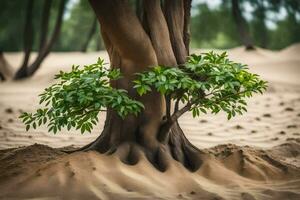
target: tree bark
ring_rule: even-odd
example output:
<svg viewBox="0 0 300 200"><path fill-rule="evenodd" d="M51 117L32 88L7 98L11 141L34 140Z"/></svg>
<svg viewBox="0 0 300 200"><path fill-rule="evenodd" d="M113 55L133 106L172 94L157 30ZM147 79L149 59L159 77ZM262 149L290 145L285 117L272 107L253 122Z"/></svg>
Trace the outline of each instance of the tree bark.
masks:
<svg viewBox="0 0 300 200"><path fill-rule="evenodd" d="M184 23L183 34L183 38L187 53L189 56L189 52L190 36L190 13L192 0L185 0L184 3Z"/></svg>
<svg viewBox="0 0 300 200"><path fill-rule="evenodd" d="M135 73L147 70L154 66L163 65L174 67L185 62L187 52L183 37L184 27L184 9L183 4L178 1L169 1L167 4L176 10L168 9L164 14L169 17L169 22L164 16L160 0L143 0L143 11L144 15L142 23L130 7L127 1L113 0L103 0L100 2L96 0L88 0L95 12L101 27L102 37L109 55L111 67L120 69L123 78L115 81L111 81L111 85L116 88L127 90L129 96L143 103L145 108L141 114L137 117L131 115L122 120L113 110L108 109L104 129L100 136L93 142L81 148L80 150L95 150L106 154L116 153L124 163L131 164L136 164L142 154L158 169L162 171L167 170L170 159L174 159L180 162L187 168L193 171L197 170L201 164L201 156L200 151L187 141L176 119L169 125L169 121L166 117L167 111L166 107L171 106L162 94L153 91L140 97L133 88L132 82L135 77ZM168 123L170 128L164 129ZM170 17L175 17L173 22ZM158 139L163 135L163 140ZM147 26L147 32L143 29Z"/></svg>
<svg viewBox="0 0 300 200"><path fill-rule="evenodd" d="M92 38L95 33L97 26L97 18L95 17L93 21L92 25L88 34L86 40L83 44L81 50L81 52L86 52L87 50L87 48Z"/></svg>
<svg viewBox="0 0 300 200"><path fill-rule="evenodd" d="M247 26L246 21L243 17L241 13L240 5L239 4L239 0L232 0L232 10L233 18L236 24L239 34L242 44L245 46L246 50L254 50L255 48L252 40L250 36L249 31Z"/></svg>
<svg viewBox="0 0 300 200"><path fill-rule="evenodd" d="M165 0L164 11L166 20L168 24L171 42L172 43L173 51L175 55L178 64L182 64L185 63L188 51L187 50L185 46L183 33L184 31L185 22L184 17L184 3L188 0L182 1L184 0Z"/></svg>

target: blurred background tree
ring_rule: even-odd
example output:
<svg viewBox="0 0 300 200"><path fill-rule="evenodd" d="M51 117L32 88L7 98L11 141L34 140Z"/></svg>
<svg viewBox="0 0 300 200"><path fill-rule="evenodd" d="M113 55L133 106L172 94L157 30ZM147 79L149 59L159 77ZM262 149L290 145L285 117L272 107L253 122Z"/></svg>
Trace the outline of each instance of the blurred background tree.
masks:
<svg viewBox="0 0 300 200"><path fill-rule="evenodd" d="M239 5L241 16L249 36L255 46L276 50L284 48L294 43L300 42L300 0L193 0L191 24L191 48L230 48L243 45L233 13L233 2L237 2ZM59 36L51 50L54 51L96 51L104 49L103 41L99 36L100 28L90 7L87 0L68 0L64 12L62 25ZM24 47L24 30L26 14L26 8L29 0L1 0L0 5L0 51L6 52L11 51L22 51ZM41 20L43 13L43 8L45 0L34 0L32 24L34 30L32 34L33 42L32 51L38 51L40 47L42 26ZM47 30L50 36L54 28L59 5L61 0L52 0L50 11L49 26ZM139 5L142 0L131 0L132 5Z"/></svg>
<svg viewBox="0 0 300 200"><path fill-rule="evenodd" d="M240 39L238 28L235 22L234 16L232 11L233 7L233 2L238 2L239 6L245 25L246 26L254 46L275 50L281 49L295 43L300 42L300 0L237 0L233 1L229 0L193 0L192 25L191 24L192 37L192 47L197 48L231 48L237 46L243 45Z"/></svg>

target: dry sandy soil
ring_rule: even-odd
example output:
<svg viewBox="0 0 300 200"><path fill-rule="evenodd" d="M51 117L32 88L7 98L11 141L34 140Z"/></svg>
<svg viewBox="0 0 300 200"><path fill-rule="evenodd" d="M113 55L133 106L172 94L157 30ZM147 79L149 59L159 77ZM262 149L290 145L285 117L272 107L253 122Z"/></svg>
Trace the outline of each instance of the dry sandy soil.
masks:
<svg viewBox="0 0 300 200"><path fill-rule="evenodd" d="M24 81L0 83L0 199L104 199L243 199L247 200L258 199L300 199L300 44L276 52L260 49L246 53L242 47L228 50L230 58L248 64L251 71L257 73L269 82L269 89L265 95L258 95L249 100L248 113L229 121L224 114L203 116L194 120L190 114L183 115L180 123L189 140L199 148L203 150L203 164L197 172L192 173L173 160L167 172L161 172L155 169L142 155L139 163L133 166L123 164L116 155L109 156L92 152L82 152L71 154L66 154L55 148L73 145L77 147L92 141L101 131L104 120L104 112L100 116L100 124L92 133L83 135L75 131L63 131L55 135L47 133L46 126L27 132L17 116L23 111L32 111L38 107L38 95L42 90L53 82L53 75L60 70L69 70L72 64L82 64L93 63L99 56L108 61L107 52L100 52L84 54L80 53L52 53L45 61L42 67L33 78ZM9 53L4 55L12 66L19 66L23 56L19 53Z"/></svg>

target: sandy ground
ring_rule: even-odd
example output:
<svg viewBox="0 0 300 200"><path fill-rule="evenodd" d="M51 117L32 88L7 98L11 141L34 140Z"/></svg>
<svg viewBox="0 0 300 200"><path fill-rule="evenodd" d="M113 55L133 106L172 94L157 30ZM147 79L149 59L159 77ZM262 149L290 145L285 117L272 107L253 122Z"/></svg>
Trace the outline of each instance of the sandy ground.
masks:
<svg viewBox="0 0 300 200"><path fill-rule="evenodd" d="M38 95L43 89L53 82L53 75L60 70L69 70L72 64L78 64L82 65L95 62L99 56L108 61L107 52L98 52L86 54L78 53L52 53L45 61L42 67L33 78L25 81L0 83L0 149L17 148L0 151L0 199L17 199L38 197L45 199L198 199L300 199L300 75L300 45L297 44L278 52L260 49L250 52L245 52L242 47L229 50L229 58L248 64L251 71L260 75L269 82L269 89L265 95L258 95L249 100L248 113L229 121L224 114L202 116L194 120L190 114L185 114L180 121L181 125L189 140L199 148L204 150L204 161L202 167L195 173L189 172L176 162L171 162L170 168L164 173L157 171L141 154L141 161L136 165L132 166L126 165L119 161L117 156L108 156L90 152L67 155L59 151L43 145L54 147L62 147L72 145L81 146L93 140L101 131L104 120L104 112L100 116L100 124L92 133L83 135L75 131L63 131L55 135L47 133L47 129L43 127L26 132L24 126L17 117L23 111L32 111L38 107ZM22 59L21 53L10 53L4 55L12 66L18 66ZM43 144L20 148L16 147L32 145L36 143Z"/></svg>

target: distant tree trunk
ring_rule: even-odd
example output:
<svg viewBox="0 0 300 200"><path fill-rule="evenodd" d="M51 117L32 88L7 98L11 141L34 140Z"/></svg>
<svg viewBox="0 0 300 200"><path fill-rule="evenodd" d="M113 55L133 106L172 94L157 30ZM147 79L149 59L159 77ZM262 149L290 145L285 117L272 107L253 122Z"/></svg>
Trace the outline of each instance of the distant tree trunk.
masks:
<svg viewBox="0 0 300 200"><path fill-rule="evenodd" d="M252 40L250 36L249 31L247 26L246 21L242 15L239 3L239 0L232 0L232 10L233 18L236 24L239 34L242 44L245 46L246 50L254 50L255 48Z"/></svg>
<svg viewBox="0 0 300 200"><path fill-rule="evenodd" d="M0 80L9 80L13 78L13 70L12 68L6 60L4 56L2 51L0 51Z"/></svg>
<svg viewBox="0 0 300 200"><path fill-rule="evenodd" d="M300 42L300 36L299 38L300 30L300 23L296 16L297 16L297 12L295 10L291 9L287 9L287 16L289 27L289 31L291 34L289 36L289 43L291 44ZM298 14L300 14L299 8L298 10Z"/></svg>
<svg viewBox="0 0 300 200"><path fill-rule="evenodd" d="M96 51L99 51L103 49L104 47L103 48L103 43L101 37L98 35L96 35Z"/></svg>
<svg viewBox="0 0 300 200"><path fill-rule="evenodd" d="M256 1L252 4L255 6L255 10L254 13L255 17L253 21L253 25L254 29L253 31L255 40L256 40L257 45L261 46L262 48L266 48L268 44L268 32L265 21L266 19L266 9L263 1Z"/></svg>
<svg viewBox="0 0 300 200"><path fill-rule="evenodd" d="M60 3L59 7L58 14L53 32L51 37L49 41L44 41L44 45L39 45L42 46L42 47L38 53L38 55L34 62L30 65L28 65L28 60L26 66L22 66L16 74L14 78L16 80L28 77L33 75L37 70L38 69L45 58L49 53L53 45L57 39L59 35L63 18L64 10L66 2L66 0L61 0ZM49 18L50 16L45 14L43 17L47 17ZM47 21L50 19L43 19L43 20ZM44 28L43 25L42 28ZM30 50L29 53L30 55Z"/></svg>
<svg viewBox="0 0 300 200"><path fill-rule="evenodd" d="M141 0L135 0L135 6L136 14L139 20L142 21L143 17L143 1Z"/></svg>
<svg viewBox="0 0 300 200"><path fill-rule="evenodd" d="M133 86L133 81L137 72L141 72L158 65L172 66L176 66L184 63L188 54L185 43L184 36L187 32L184 17L189 15L190 10L184 9L191 6L184 7L186 1L191 2L188 0L143 0L143 9L144 16L142 22L130 7L127 1L115 0L89 0L96 14L101 26L102 37L109 55L111 67L120 69L123 75L122 79L116 80L111 83L113 87L127 90L129 95L134 98L143 103L145 107L144 111L138 116L129 116L124 119L120 118L116 112L108 110L104 128L100 136L92 143L79 150L95 150L106 154L116 153L122 161L128 164L136 164L143 154L159 170L164 171L168 169L170 159L174 159L181 163L187 168L193 171L197 170L201 165L202 161L201 152L187 140L187 139L176 120L172 126L166 122L169 120L168 109L172 108L170 99L159 93L154 91L144 96L139 96ZM162 10L161 1L165 4ZM147 27L146 32L144 27Z"/></svg>
<svg viewBox="0 0 300 200"><path fill-rule="evenodd" d="M87 48L92 38L95 33L97 26L97 18L95 17L93 21L92 25L88 34L86 40L83 44L81 50L81 52L86 52L87 50Z"/></svg>
<svg viewBox="0 0 300 200"><path fill-rule="evenodd" d="M266 17L266 12L264 7L263 2L259 2L262 4L258 11L258 17L260 18L261 28L261 47L266 48L268 44L268 31L265 23Z"/></svg>
<svg viewBox="0 0 300 200"><path fill-rule="evenodd" d="M15 79L17 79L17 77L27 77L28 75L27 68L29 61L32 48L33 44L33 33L34 35L33 29L32 16L33 12L34 0L28 0L26 11L25 23L24 28L24 39L23 37L24 43L23 49L24 53L24 57L23 62L21 66L17 72L15 76Z"/></svg>
<svg viewBox="0 0 300 200"><path fill-rule="evenodd" d="M40 42L39 51L41 51L44 46L45 46L47 38L48 30L49 19L50 17L50 12L51 8L52 0L45 0L43 8L41 24Z"/></svg>

